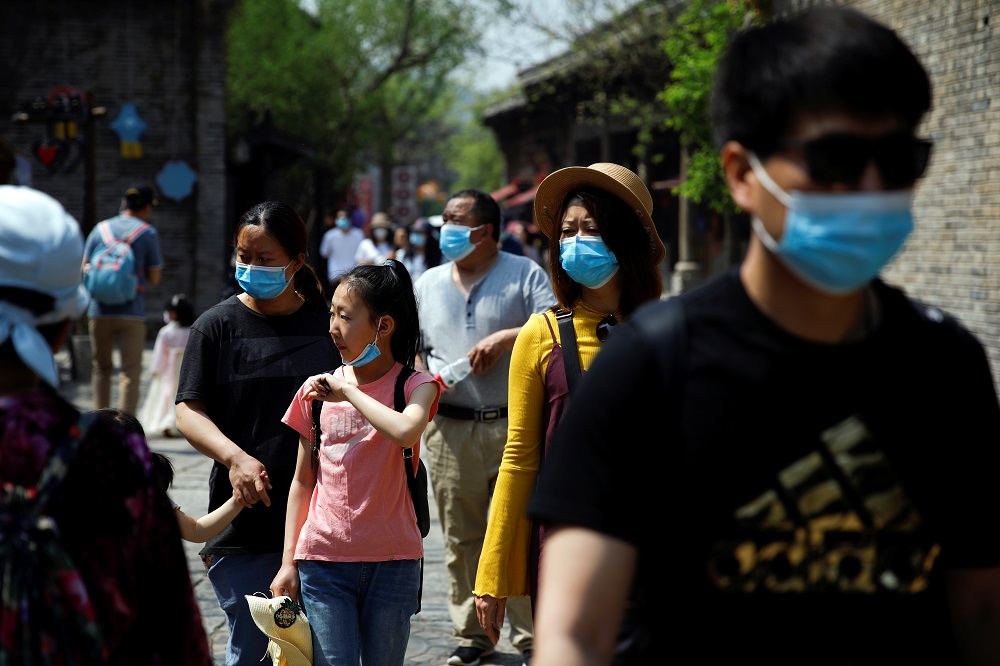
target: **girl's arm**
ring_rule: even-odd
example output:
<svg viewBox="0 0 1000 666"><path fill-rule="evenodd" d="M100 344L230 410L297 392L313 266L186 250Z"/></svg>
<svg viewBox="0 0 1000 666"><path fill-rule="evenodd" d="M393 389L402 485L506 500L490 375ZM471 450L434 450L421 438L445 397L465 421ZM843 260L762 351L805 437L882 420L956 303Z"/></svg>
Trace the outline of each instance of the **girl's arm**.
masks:
<svg viewBox="0 0 1000 666"><path fill-rule="evenodd" d="M236 499L235 496L231 496L222 506L200 518L196 519L179 509L175 510L180 527L181 536L184 540L195 543L204 543L222 531L239 514L243 507Z"/></svg>
<svg viewBox="0 0 1000 666"><path fill-rule="evenodd" d="M270 586L270 590L274 596L289 595L292 599L299 600L299 580L297 566L294 556L295 549L302 526L308 514L311 497L316 483L316 470L313 465L311 441L304 437L300 437L295 473L290 487L285 524L282 563Z"/></svg>
<svg viewBox="0 0 1000 666"><path fill-rule="evenodd" d="M427 382L414 389L403 412L397 412L392 405L385 405L365 393L361 389L330 374L325 374L311 378L312 390L307 392L306 396L329 401L338 401L347 400L382 434L402 448L412 447L417 443L429 420L430 409L438 395L439 387L436 382ZM329 391L320 383L323 379L329 385Z"/></svg>

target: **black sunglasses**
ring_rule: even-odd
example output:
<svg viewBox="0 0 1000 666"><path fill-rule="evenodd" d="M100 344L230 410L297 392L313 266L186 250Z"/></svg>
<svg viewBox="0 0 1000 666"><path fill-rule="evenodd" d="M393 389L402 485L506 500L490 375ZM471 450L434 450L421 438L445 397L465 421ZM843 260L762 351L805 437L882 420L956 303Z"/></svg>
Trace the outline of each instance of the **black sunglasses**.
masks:
<svg viewBox="0 0 1000 666"><path fill-rule="evenodd" d="M599 341L603 342L608 339L614 327L617 327L618 321L613 314L609 314L599 322L596 328L596 334Z"/></svg>
<svg viewBox="0 0 1000 666"><path fill-rule="evenodd" d="M910 185L923 175L927 167L933 143L929 140L919 139L908 132L902 131L875 137L844 133L830 133L811 140L785 140L778 143L779 149L790 148L801 148L804 152L810 178L817 183L827 185L837 183L857 183L870 160L874 160L887 187L891 189Z"/></svg>

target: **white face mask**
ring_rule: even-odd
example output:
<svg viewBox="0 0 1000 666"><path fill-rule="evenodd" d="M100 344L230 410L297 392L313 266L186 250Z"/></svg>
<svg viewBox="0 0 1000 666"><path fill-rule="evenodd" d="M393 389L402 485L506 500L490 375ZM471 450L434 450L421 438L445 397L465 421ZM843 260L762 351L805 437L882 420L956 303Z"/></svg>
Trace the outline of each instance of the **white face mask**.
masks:
<svg viewBox="0 0 1000 666"><path fill-rule="evenodd" d="M169 311L164 311L163 314L163 320L165 324L169 324L171 320Z"/></svg>

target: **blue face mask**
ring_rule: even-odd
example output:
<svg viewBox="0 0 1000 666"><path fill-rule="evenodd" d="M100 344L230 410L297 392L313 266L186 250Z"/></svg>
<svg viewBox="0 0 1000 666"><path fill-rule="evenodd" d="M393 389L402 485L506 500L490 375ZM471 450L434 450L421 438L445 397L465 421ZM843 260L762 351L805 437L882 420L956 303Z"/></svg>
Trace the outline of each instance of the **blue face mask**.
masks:
<svg viewBox="0 0 1000 666"><path fill-rule="evenodd" d="M473 228L461 225L451 224L443 224L440 230L439 246L442 253L449 261L461 261L475 250L477 245L470 242L471 231L482 228L483 225Z"/></svg>
<svg viewBox="0 0 1000 666"><path fill-rule="evenodd" d="M357 357L351 361L343 361L344 365L355 367L359 367L369 363L382 354L377 346L378 334L382 318L380 317L377 324L375 338L372 343L369 343Z"/></svg>
<svg viewBox="0 0 1000 666"><path fill-rule="evenodd" d="M425 235L421 233L414 233L409 234L409 243L415 247L422 247L425 245L426 239Z"/></svg>
<svg viewBox="0 0 1000 666"><path fill-rule="evenodd" d="M560 239L560 262L562 267L574 281L588 288L596 289L606 284L617 272L619 268L619 264L615 255L606 245L600 236L585 236L578 234L572 237Z"/></svg>
<svg viewBox="0 0 1000 666"><path fill-rule="evenodd" d="M342 230L345 230L351 227L351 221L346 217L338 217L335 221L336 227Z"/></svg>
<svg viewBox="0 0 1000 666"><path fill-rule="evenodd" d="M831 294L847 293L862 287L876 277L881 270L901 249L914 226L911 209L912 190L882 192L822 193L795 191L790 194L781 189L766 172L755 155L750 152L748 161L762 185L787 208L784 229L780 242L771 237L757 217L752 218L753 229L764 245L800 279L820 291Z"/></svg>
<svg viewBox="0 0 1000 666"><path fill-rule="evenodd" d="M292 278L285 280L285 271L292 262L284 267L272 267L254 266L236 262L236 278L241 288L250 296L256 299L265 300L277 297L286 289Z"/></svg>

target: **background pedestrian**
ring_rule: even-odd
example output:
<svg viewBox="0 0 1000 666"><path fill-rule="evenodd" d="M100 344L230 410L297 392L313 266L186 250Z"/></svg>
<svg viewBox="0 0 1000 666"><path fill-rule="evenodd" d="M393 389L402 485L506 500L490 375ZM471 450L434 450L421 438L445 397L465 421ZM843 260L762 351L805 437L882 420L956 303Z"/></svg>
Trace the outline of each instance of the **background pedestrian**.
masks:
<svg viewBox="0 0 1000 666"><path fill-rule="evenodd" d="M144 293L148 287L158 285L161 280L163 261L158 231L150 224L154 207L158 203L154 189L150 185L140 184L127 190L123 198L119 214L96 225L87 238L84 250L83 270L87 271L95 252L109 245L108 238L129 239L135 260L134 270L140 284L135 297L123 303L107 303L95 298L91 300L88 312L88 322L92 359L92 380L95 408L110 407L111 391L111 380L114 369L113 352L117 348L120 360L118 395L118 407L134 414L138 406L142 365L142 357L147 331ZM143 231L136 233L142 225Z"/></svg>

